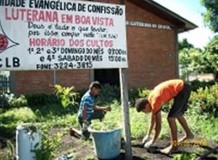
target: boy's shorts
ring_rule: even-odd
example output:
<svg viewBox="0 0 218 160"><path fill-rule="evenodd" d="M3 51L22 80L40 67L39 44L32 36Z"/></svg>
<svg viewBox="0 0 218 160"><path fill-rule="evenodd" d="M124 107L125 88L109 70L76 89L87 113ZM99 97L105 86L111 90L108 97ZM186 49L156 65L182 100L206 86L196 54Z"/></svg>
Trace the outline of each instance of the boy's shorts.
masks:
<svg viewBox="0 0 218 160"><path fill-rule="evenodd" d="M169 114L168 115L169 118L173 118L178 117L183 115L187 109L187 105L191 92L191 86L189 84L185 83L184 84L184 88L180 91L176 97L174 97L174 101L171 109L170 110Z"/></svg>
<svg viewBox="0 0 218 160"><path fill-rule="evenodd" d="M90 126L91 124L91 120L94 119L103 119L105 114L105 111L94 111L90 120L88 120L89 124ZM83 139L89 139L90 135L89 131L87 130L84 131L83 130L81 135ZM83 128L83 121L82 117L78 117L79 125L80 123L81 128Z"/></svg>
<svg viewBox="0 0 218 160"><path fill-rule="evenodd" d="M96 119L103 119L105 115L106 112L104 111L98 110L100 111L94 111L92 114L91 119L87 120L90 122L91 125L91 120ZM82 117L78 117L79 125L80 123L81 129L83 126L83 122Z"/></svg>

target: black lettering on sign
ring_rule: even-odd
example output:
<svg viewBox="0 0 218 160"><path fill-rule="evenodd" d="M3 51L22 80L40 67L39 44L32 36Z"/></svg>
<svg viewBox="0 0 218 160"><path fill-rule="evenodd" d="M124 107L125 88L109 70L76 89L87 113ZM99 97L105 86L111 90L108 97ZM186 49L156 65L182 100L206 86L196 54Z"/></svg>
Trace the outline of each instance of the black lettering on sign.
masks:
<svg viewBox="0 0 218 160"><path fill-rule="evenodd" d="M4 59L0 59L0 68L4 66L6 66L6 68L15 68L20 67L20 59L16 57L12 57L12 58L7 57L3 60Z"/></svg>
<svg viewBox="0 0 218 160"><path fill-rule="evenodd" d="M36 64L36 68L37 70L48 69L52 69L51 64Z"/></svg>
<svg viewBox="0 0 218 160"><path fill-rule="evenodd" d="M0 0L0 6L4 6L17 7L25 7L25 0Z"/></svg>
<svg viewBox="0 0 218 160"><path fill-rule="evenodd" d="M93 65L92 62L77 62L77 67L78 69L87 68L92 68Z"/></svg>
<svg viewBox="0 0 218 160"><path fill-rule="evenodd" d="M76 68L76 64L75 64L71 62L67 63L69 62L60 62L58 63L54 63L53 68L54 69L69 69Z"/></svg>
<svg viewBox="0 0 218 160"><path fill-rule="evenodd" d="M11 68L12 67L16 68L20 66L20 62L19 58L15 57L14 57L11 59L7 58L5 59L6 63L6 68Z"/></svg>
<svg viewBox="0 0 218 160"><path fill-rule="evenodd" d="M78 6L78 11L80 11L85 12L86 10L86 6L85 5L87 4L83 4L79 3Z"/></svg>
<svg viewBox="0 0 218 160"><path fill-rule="evenodd" d="M70 26L68 26L64 24L64 25L56 23L55 25L54 25L56 30L69 30Z"/></svg>
<svg viewBox="0 0 218 160"><path fill-rule="evenodd" d="M41 29L45 29L45 26L43 24L39 24L32 22L29 21L28 24L28 28L31 29L37 29L37 30Z"/></svg>
<svg viewBox="0 0 218 160"><path fill-rule="evenodd" d="M13 60L13 67L19 67L20 65L20 59L16 57L14 57Z"/></svg>
<svg viewBox="0 0 218 160"><path fill-rule="evenodd" d="M60 48L61 52L61 54L85 54L86 52L84 48Z"/></svg>
<svg viewBox="0 0 218 160"><path fill-rule="evenodd" d="M33 36L39 36L40 34L40 32L39 31L35 31L29 30L28 35L28 37Z"/></svg>

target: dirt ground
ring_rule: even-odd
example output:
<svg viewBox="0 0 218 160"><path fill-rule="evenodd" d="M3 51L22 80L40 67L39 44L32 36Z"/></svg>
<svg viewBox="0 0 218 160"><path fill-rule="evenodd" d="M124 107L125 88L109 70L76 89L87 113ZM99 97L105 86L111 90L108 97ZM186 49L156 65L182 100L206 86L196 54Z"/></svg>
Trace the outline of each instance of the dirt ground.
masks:
<svg viewBox="0 0 218 160"><path fill-rule="evenodd" d="M175 156L182 153L188 154L195 153L199 156L200 156L214 148L218 146L218 142L207 142L206 146L200 146L197 144L188 144L184 145L179 149L178 153L176 153L172 155L165 155L158 152L158 148L157 147L152 149L148 150L142 147L139 140L132 140L132 148L133 160L171 160ZM94 152L94 148L91 140L86 141L73 137L72 138L69 134L65 134L61 142L61 145L58 149L55 160L64 160L59 157L63 158L64 154L69 156L68 160L99 160L96 156ZM14 158L8 158L7 154L9 153L7 148L6 147L5 143L6 139L2 138L0 138L0 160L11 160ZM158 141L157 145L159 148L163 148L169 145L169 138L166 138L166 139ZM216 152L209 155L205 158L202 158L202 160L214 160L218 159L218 150L216 150ZM122 147L120 156L114 159L115 160L124 160L125 154L123 147ZM59 132L59 128L52 131L54 134L58 132ZM202 139L198 138L195 142L202 142Z"/></svg>
<svg viewBox="0 0 218 160"><path fill-rule="evenodd" d="M218 143L207 142L207 146L199 146L199 144L187 144L182 146L177 153L170 155L165 155L158 152L158 149L166 147L169 143L168 139L164 140L160 140L157 144L159 148L156 147L152 149L148 150L144 148L140 145L140 141L134 140L132 142L132 148L133 160L150 160L148 159L155 160L171 160L175 155L183 153L188 154L195 153L200 156L209 151L217 146L218 146ZM91 140L89 141L84 141L80 139L66 135L65 135L62 141L63 144L59 151L62 155L67 154L71 154L73 160L99 160L96 156L94 152L94 148ZM218 159L218 151L214 152L216 153L211 154L206 158L203 159L205 160L210 160L210 159L214 160ZM125 152L123 148L122 148L120 156L114 159L115 160L124 160L125 154ZM198 140L193 141L197 143L199 140L199 143L204 141L201 139L196 139Z"/></svg>

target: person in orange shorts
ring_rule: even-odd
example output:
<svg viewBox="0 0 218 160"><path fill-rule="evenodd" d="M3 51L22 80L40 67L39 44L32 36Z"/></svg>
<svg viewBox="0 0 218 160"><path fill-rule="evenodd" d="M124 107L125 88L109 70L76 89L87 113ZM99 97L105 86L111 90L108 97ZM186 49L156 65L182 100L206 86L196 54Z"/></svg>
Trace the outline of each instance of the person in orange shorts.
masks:
<svg viewBox="0 0 218 160"><path fill-rule="evenodd" d="M171 133L171 145L159 151L165 154L170 154L178 149L179 144L183 142L188 139L192 139L194 136L190 130L184 117L183 116L185 112L187 109L187 103L190 96L191 90L191 89L190 85L186 83L179 79L172 79L174 80L169 80L161 83L154 88L151 92L148 97L148 99L142 98L136 100L136 104L135 104L137 112L142 112L147 113L151 112L151 116L150 125L147 133L143 140L143 144L145 148L149 148L154 145L160 133L161 129L161 112L160 112L163 104L167 104L170 100L174 99L174 101L167 118L169 125ZM179 140L178 141L177 134L177 130L176 119L177 119L183 128L185 133L185 136ZM151 134L154 127L155 129L154 135L151 139Z"/></svg>

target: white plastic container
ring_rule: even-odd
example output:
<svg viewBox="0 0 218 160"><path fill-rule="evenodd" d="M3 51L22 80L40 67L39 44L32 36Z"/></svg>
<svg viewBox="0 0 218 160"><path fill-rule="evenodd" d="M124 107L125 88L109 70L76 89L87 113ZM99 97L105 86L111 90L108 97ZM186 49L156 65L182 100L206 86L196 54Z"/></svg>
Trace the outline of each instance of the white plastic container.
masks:
<svg viewBox="0 0 218 160"><path fill-rule="evenodd" d="M16 131L16 160L35 160L35 152L34 154L33 150L36 149L36 144L40 144L41 139L41 135L36 129L33 125L29 124L25 124L17 126ZM37 146L40 147L40 145Z"/></svg>

